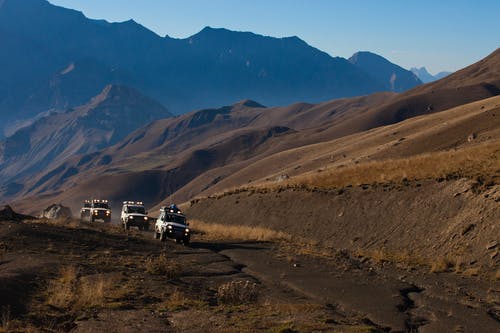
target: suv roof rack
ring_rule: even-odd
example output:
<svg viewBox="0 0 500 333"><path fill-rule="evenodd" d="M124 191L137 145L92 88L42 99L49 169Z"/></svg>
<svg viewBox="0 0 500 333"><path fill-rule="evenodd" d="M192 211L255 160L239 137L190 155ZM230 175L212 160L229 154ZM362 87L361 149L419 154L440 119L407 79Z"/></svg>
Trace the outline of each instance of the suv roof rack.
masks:
<svg viewBox="0 0 500 333"><path fill-rule="evenodd" d="M175 209L169 206L162 206L160 209L160 211L163 211L173 213L183 214L181 210L178 208Z"/></svg>
<svg viewBox="0 0 500 333"><path fill-rule="evenodd" d="M123 205L143 205L143 202L141 201L123 201Z"/></svg>

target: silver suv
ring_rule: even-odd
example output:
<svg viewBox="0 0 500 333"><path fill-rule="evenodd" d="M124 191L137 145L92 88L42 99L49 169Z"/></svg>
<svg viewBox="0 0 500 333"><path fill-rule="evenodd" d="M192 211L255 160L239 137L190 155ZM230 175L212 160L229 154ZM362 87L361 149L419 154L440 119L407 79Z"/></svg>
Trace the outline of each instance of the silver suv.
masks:
<svg viewBox="0 0 500 333"><path fill-rule="evenodd" d="M111 222L111 209L108 200L92 199L94 200L85 200L83 206L81 210L81 221L88 220L88 222L93 222L96 220L101 220L105 222Z"/></svg>
<svg viewBox="0 0 500 333"><path fill-rule="evenodd" d="M143 202L137 201L136 202L132 201L124 201L122 206L121 219L124 229L129 230L130 226L135 226L139 228L139 230L149 230L149 219L146 211L144 207Z"/></svg>
<svg viewBox="0 0 500 333"><path fill-rule="evenodd" d="M186 221L185 215L174 205L169 206L161 208L159 217L156 222L154 229L154 235L155 239L160 239L160 241L164 241L168 238L173 239L178 243L182 243L185 245L189 245L190 241L191 231L189 225Z"/></svg>

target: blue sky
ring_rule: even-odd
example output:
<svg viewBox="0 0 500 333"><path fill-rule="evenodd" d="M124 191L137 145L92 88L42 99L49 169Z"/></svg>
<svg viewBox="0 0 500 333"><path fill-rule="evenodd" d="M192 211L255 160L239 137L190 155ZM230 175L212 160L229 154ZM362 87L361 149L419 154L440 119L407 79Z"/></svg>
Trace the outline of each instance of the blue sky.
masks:
<svg viewBox="0 0 500 333"><path fill-rule="evenodd" d="M115 22L133 19L162 36L167 35L179 38L184 38L194 34L206 26L221 27L241 31L250 31L261 34L279 37L296 35L312 45L334 56L350 57L355 51L362 50L375 52L406 68L426 66L431 73L457 70L483 58L500 46L500 0L441 0L414 0L273 0L48 0L54 4L82 11L86 16Z"/></svg>

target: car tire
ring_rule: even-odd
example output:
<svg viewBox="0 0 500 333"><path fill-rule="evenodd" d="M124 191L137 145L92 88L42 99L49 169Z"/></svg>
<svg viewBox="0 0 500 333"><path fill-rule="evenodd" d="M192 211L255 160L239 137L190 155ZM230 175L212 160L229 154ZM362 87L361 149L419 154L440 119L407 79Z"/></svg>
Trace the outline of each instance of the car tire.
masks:
<svg viewBox="0 0 500 333"><path fill-rule="evenodd" d="M95 220L93 216L91 218L90 216L90 221L88 221L92 223L95 222Z"/></svg>
<svg viewBox="0 0 500 333"><path fill-rule="evenodd" d="M183 241L183 245L185 246L189 246L190 244L190 238L188 237L186 238L184 238Z"/></svg>
<svg viewBox="0 0 500 333"><path fill-rule="evenodd" d="M130 228L129 224L128 224L126 221L124 225L125 229L125 230L129 230Z"/></svg>
<svg viewBox="0 0 500 333"><path fill-rule="evenodd" d="M144 231L149 231L149 226L148 225L144 225L143 228Z"/></svg>
<svg viewBox="0 0 500 333"><path fill-rule="evenodd" d="M160 238L160 234L155 228L153 235L154 233L154 239L159 239Z"/></svg>

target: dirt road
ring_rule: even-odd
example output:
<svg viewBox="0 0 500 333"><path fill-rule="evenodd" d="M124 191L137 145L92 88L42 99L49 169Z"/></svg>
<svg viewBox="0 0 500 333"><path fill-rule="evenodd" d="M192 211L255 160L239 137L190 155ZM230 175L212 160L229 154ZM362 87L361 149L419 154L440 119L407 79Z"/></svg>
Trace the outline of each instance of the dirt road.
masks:
<svg viewBox="0 0 500 333"><path fill-rule="evenodd" d="M259 331L294 332L368 331L381 332L434 332L453 331L495 332L500 328L498 316L498 283L449 273L435 274L353 259L348 253L340 251L312 255L304 252L296 244L231 241L212 242L195 235L191 247L184 247L173 242L161 243L153 239L151 232L125 231L103 224L74 224L63 226L34 223L0 222L0 244L3 251L0 260L0 302L3 329L88 332L103 331L132 332L143 331L154 332ZM258 299L242 297L241 302L225 302L219 287L235 281L244 281L258 290ZM83 302L88 280L92 286L103 285L103 290L93 290L93 302ZM69 267L77 268L71 283L64 279ZM165 266L155 265L162 256L168 259Z"/></svg>

